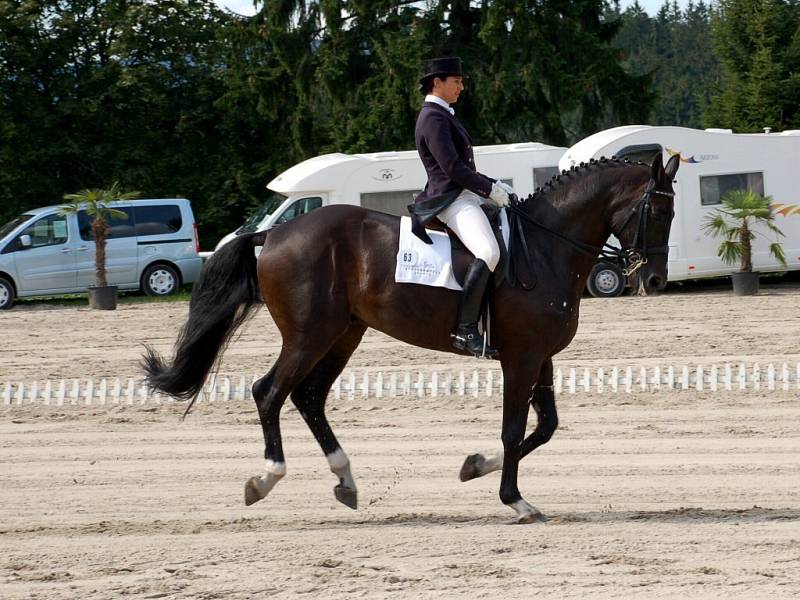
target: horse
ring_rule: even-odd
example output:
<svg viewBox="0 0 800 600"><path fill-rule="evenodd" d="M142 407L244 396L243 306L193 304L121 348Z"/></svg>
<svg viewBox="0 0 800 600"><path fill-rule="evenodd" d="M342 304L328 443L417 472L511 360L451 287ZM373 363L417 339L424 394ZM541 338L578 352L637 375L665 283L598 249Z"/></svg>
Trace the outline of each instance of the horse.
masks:
<svg viewBox="0 0 800 600"><path fill-rule="evenodd" d="M418 347L459 354L451 345L451 333L456 327L458 292L442 288L394 282L399 235L399 217L344 204L321 208L268 231L240 235L212 255L193 290L188 317L178 336L170 364L148 346L141 361L149 386L188 401L187 414L235 331L264 303L282 335L282 347L274 366L251 387L264 435L266 474L252 477L244 485L247 506L265 498L287 472L278 417L287 397L291 399L320 446L338 483L334 488L335 499L356 510L357 490L348 457L338 442L324 412L328 393L369 327ZM522 497L518 487L518 462L551 439L558 425L553 382L553 357L572 341L578 326L580 302L589 273L610 233L618 238L642 289L650 293L666 285L668 239L674 212L673 181L680 159L673 156L664 167L659 154L650 165L605 158L563 171L526 200L513 206L538 283L532 290L504 282L488 291L492 340L498 349L504 379L501 434L502 450L492 456L468 455L458 476L464 482L502 468L499 494L501 502L514 510L517 523L544 521L544 514ZM530 405L538 417L534 430L525 438ZM257 259L253 247L264 246Z"/></svg>

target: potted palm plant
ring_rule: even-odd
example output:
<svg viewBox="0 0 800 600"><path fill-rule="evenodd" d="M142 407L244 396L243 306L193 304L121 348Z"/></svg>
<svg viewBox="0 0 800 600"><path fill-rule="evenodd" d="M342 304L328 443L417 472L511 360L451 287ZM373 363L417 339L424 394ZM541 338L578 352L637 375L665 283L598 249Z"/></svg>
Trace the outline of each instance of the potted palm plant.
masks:
<svg viewBox="0 0 800 600"><path fill-rule="evenodd" d="M771 205L772 199L768 196L762 196L750 190L733 190L722 198L722 206L706 217L703 228L708 234L723 238L718 249L718 255L725 263L733 265L740 263L741 270L731 273L734 295L752 295L757 293L759 288L759 273L752 270L752 241L756 238L756 234L766 238L764 233L753 229L761 223L777 237L769 246L770 253L782 264L786 264L783 248L777 238L784 235L775 224Z"/></svg>
<svg viewBox="0 0 800 600"><path fill-rule="evenodd" d="M91 221L91 227L95 245L95 285L88 288L90 308L104 310L115 310L117 303L117 287L108 285L106 275L106 242L110 227L109 222L115 218L126 218L127 214L110 206L113 201L134 199L140 196L139 192L123 192L115 181L109 189L86 189L74 194L66 194L63 198L69 202L61 210L61 214L69 214L84 210Z"/></svg>

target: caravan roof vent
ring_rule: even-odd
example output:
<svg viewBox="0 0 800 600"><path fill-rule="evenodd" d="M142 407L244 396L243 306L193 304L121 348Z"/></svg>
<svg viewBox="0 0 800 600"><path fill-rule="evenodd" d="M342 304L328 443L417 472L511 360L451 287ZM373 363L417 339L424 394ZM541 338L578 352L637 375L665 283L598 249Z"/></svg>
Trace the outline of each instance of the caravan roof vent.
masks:
<svg viewBox="0 0 800 600"><path fill-rule="evenodd" d="M731 134L733 133L733 129L715 128L706 128L705 130L706 132L715 133L727 134Z"/></svg>
<svg viewBox="0 0 800 600"><path fill-rule="evenodd" d="M786 130L782 132L781 131L779 135L786 136L800 136L800 130Z"/></svg>

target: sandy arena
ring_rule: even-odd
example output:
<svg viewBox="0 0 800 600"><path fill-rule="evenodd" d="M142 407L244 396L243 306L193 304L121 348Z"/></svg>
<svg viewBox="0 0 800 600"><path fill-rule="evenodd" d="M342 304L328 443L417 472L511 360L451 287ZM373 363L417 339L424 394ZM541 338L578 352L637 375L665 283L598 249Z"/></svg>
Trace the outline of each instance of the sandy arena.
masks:
<svg viewBox="0 0 800 600"><path fill-rule="evenodd" d="M247 508L243 502L243 482L263 469L263 442L255 408L248 402L201 404L181 423L182 404L94 407L0 406L0 597L5 599L130 598L504 598L552 597L798 598L800 587L800 391L583 393L558 397L561 426L552 441L520 464L520 490L550 518L547 523L512 527L513 512L498 500L499 473L463 484L456 477L466 453L499 449L500 398L452 397L329 401L331 423L351 459L360 494L358 511L350 511L333 498L334 477L298 413L287 406L282 421L289 474L265 500ZM648 298L584 299L578 336L556 362L563 366L671 365L800 360L800 283L765 286L758 297L734 298L724 285ZM188 309L188 303L123 305L112 313L34 304L0 313L0 331L6 345L0 383L76 377L139 376L136 365L144 341L168 353ZM477 361L416 349L370 330L348 367L361 370L411 366L424 370L484 367ZM260 312L228 350L220 372L253 375L267 371L281 344L267 312Z"/></svg>

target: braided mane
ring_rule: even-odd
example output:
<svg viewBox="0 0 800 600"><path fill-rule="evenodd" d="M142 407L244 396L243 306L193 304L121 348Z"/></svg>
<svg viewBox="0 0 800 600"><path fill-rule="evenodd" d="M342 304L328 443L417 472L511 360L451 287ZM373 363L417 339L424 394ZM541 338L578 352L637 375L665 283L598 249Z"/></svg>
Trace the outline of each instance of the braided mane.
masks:
<svg viewBox="0 0 800 600"><path fill-rule="evenodd" d="M554 175L547 181L524 199L520 199L520 203L524 204L529 201L541 199L545 197L561 184L575 180L570 178L582 177L597 171L599 169L621 167L632 165L647 166L641 161L632 162L626 159L620 159L615 156L608 158L603 156L599 159L592 158L588 163L582 162L578 165L574 165L568 170L564 170Z"/></svg>

